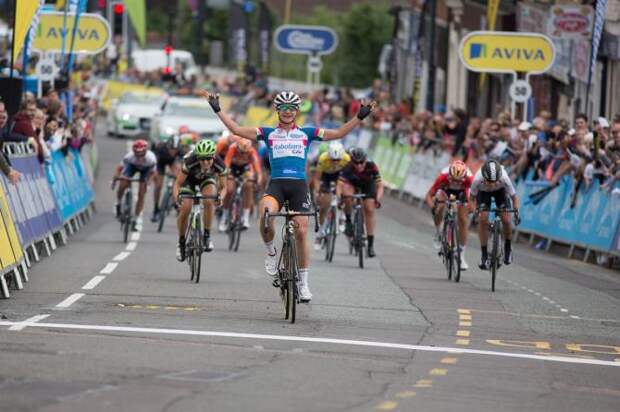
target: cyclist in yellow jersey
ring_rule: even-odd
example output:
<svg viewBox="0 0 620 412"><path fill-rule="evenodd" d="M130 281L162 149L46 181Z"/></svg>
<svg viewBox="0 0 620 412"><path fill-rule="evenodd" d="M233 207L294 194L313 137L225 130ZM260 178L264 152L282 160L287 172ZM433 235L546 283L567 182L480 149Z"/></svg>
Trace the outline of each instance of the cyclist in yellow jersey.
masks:
<svg viewBox="0 0 620 412"><path fill-rule="evenodd" d="M315 250L320 250L323 237L325 236L326 215L330 205L332 196L331 189L332 184L336 184L341 172L350 162L350 158L349 154L345 152L344 146L339 141L334 141L329 144L327 151L321 154L318 159L314 179L314 188L320 192L315 194L315 198L319 207L319 220L321 227L319 232L315 240L314 247Z"/></svg>

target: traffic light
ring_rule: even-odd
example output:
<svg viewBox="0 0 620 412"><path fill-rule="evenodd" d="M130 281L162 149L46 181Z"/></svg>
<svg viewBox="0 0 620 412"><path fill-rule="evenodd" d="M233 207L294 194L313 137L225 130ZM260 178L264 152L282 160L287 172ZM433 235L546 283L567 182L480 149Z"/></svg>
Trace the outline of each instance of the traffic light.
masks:
<svg viewBox="0 0 620 412"><path fill-rule="evenodd" d="M121 2L111 2L112 14L112 19L111 23L113 31L114 36L124 36L124 31L125 5Z"/></svg>

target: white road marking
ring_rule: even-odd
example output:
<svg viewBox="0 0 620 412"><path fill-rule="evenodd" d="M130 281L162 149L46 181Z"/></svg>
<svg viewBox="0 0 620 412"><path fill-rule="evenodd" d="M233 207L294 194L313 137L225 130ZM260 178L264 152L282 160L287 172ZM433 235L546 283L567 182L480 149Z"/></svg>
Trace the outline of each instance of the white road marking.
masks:
<svg viewBox="0 0 620 412"><path fill-rule="evenodd" d="M102 274L110 274L115 270L118 265L118 263L114 262L110 262L99 272Z"/></svg>
<svg viewBox="0 0 620 412"><path fill-rule="evenodd" d="M91 290L95 288L100 282L106 278L106 276L98 275L92 278L89 282L82 287L83 290Z"/></svg>
<svg viewBox="0 0 620 412"><path fill-rule="evenodd" d="M580 319L580 317L575 315L570 315L570 318L575 319Z"/></svg>
<svg viewBox="0 0 620 412"><path fill-rule="evenodd" d="M29 326L33 324L50 316L49 314L45 314L43 315L37 315L27 319L22 322L19 322L9 328L9 330L16 331L20 331Z"/></svg>
<svg viewBox="0 0 620 412"><path fill-rule="evenodd" d="M131 234L131 240L134 241L139 241L141 235L140 232L135 232ZM141 230L141 227L140 228Z"/></svg>
<svg viewBox="0 0 620 412"><path fill-rule="evenodd" d="M136 249L137 245L137 243L135 242L129 242L126 247L126 250L129 251L134 251Z"/></svg>
<svg viewBox="0 0 620 412"><path fill-rule="evenodd" d="M567 313L568 311L568 309L562 308L560 308L561 312Z"/></svg>
<svg viewBox="0 0 620 412"><path fill-rule="evenodd" d="M275 335L225 332L191 330L116 326L73 324L47 323L36 323L28 326L33 327L60 329L87 330L115 332L130 332L148 334L181 335L190 336L224 337L240 339L251 339L281 341L314 343L392 349L397 349L413 351L438 352L461 354L483 355L512 358L550 361L564 363L620 367L618 362L593 359L574 358L563 356L548 356L474 349L464 348L416 345L396 343L339 339L297 336ZM19 322L0 321L0 326L12 326L20 323Z"/></svg>
<svg viewBox="0 0 620 412"><path fill-rule="evenodd" d="M113 261L117 261L118 262L122 261L132 254L130 253L132 252L121 252L113 258Z"/></svg>
<svg viewBox="0 0 620 412"><path fill-rule="evenodd" d="M60 303L55 306L58 308L66 308L70 306L85 295L86 294L80 293L75 293L70 296L66 299L64 300Z"/></svg>

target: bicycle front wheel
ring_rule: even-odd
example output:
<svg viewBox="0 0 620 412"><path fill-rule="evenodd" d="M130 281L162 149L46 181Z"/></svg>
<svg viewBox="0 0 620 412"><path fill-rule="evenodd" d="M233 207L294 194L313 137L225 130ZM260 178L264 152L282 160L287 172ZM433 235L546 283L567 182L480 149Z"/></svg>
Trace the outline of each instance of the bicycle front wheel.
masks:
<svg viewBox="0 0 620 412"><path fill-rule="evenodd" d="M193 271L195 279L195 283L199 283L200 279L201 263L201 257L203 249L202 240L202 235L200 227L200 224L196 223L193 230L193 236L194 240L193 245ZM200 218L197 214L196 219Z"/></svg>
<svg viewBox="0 0 620 412"><path fill-rule="evenodd" d="M157 231L162 232L166 216L170 207L171 195L170 190L166 188L166 191L162 200L162 204L160 208L158 227Z"/></svg>
<svg viewBox="0 0 620 412"><path fill-rule="evenodd" d="M498 224L495 224L493 228L492 235L491 263L491 289L493 293L495 290L496 278L498 269L499 261L499 231L500 229Z"/></svg>
<svg viewBox="0 0 620 412"><path fill-rule="evenodd" d="M334 254L337 235L337 215L335 211L335 209L333 213L333 218L331 222L330 230L328 235L329 239L328 247L329 253L328 261L332 263Z"/></svg>
<svg viewBox="0 0 620 412"><path fill-rule="evenodd" d="M126 190L124 195L123 204L122 218L124 223L123 230L123 239L124 243L128 242L129 233L131 224L131 220L132 214L131 215L132 201L132 196L130 190Z"/></svg>
<svg viewBox="0 0 620 412"><path fill-rule="evenodd" d="M461 275L461 248L459 236L458 222L453 222L452 227L453 227L452 234L452 245L454 260L454 278L455 282L459 282Z"/></svg>
<svg viewBox="0 0 620 412"><path fill-rule="evenodd" d="M289 276L287 282L287 304L290 323L295 323L296 317L296 307L298 300L298 293L297 282L299 279L299 275L295 240L293 235L289 233L289 257L288 261L289 265L287 271Z"/></svg>
<svg viewBox="0 0 620 412"><path fill-rule="evenodd" d="M358 209L355 218L355 230L354 234L357 252L358 260L358 264L360 268L364 269L364 230L363 211L360 209Z"/></svg>

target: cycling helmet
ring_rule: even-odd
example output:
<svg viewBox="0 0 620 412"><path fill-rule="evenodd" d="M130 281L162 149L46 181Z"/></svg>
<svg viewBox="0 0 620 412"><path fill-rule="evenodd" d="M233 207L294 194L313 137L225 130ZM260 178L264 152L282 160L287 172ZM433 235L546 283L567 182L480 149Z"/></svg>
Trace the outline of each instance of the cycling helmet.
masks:
<svg viewBox="0 0 620 412"><path fill-rule="evenodd" d="M181 141L181 137L178 135L173 135L167 139L165 143L167 148L172 149L178 149Z"/></svg>
<svg viewBox="0 0 620 412"><path fill-rule="evenodd" d="M184 133L179 136L181 146L182 145L187 146L192 145L196 143L196 137L194 134L190 133Z"/></svg>
<svg viewBox="0 0 620 412"><path fill-rule="evenodd" d="M145 140L141 139L137 140L133 143L132 148L133 151L136 156L144 156L146 153L148 149L148 144Z"/></svg>
<svg viewBox="0 0 620 412"><path fill-rule="evenodd" d="M212 141L207 139L203 139L198 142L194 148L194 152L197 157L213 157L216 152L216 144Z"/></svg>
<svg viewBox="0 0 620 412"><path fill-rule="evenodd" d="M334 141L329 144L328 152L329 156L332 160L340 160L343 158L345 151L344 147L341 142Z"/></svg>
<svg viewBox="0 0 620 412"><path fill-rule="evenodd" d="M289 91L283 91L276 96L274 100L274 105L277 107L283 104L288 104L295 105L298 109L301 103L301 98L295 92Z"/></svg>
<svg viewBox="0 0 620 412"><path fill-rule="evenodd" d="M489 160L482 166L482 170L481 172L484 179L489 182L497 182L501 178L502 174L502 168L500 164L495 160Z"/></svg>
<svg viewBox="0 0 620 412"><path fill-rule="evenodd" d="M351 149L349 153L351 158L353 162L357 163L361 163L365 161L367 159L367 155L364 149L357 147Z"/></svg>
<svg viewBox="0 0 620 412"><path fill-rule="evenodd" d="M179 134L183 134L191 132L190 131L189 127L187 125L183 125L179 127L178 132Z"/></svg>
<svg viewBox="0 0 620 412"><path fill-rule="evenodd" d="M324 142L319 145L319 149L318 150L319 156L324 153L329 151L329 143Z"/></svg>
<svg viewBox="0 0 620 412"><path fill-rule="evenodd" d="M467 173L467 167L464 162L460 160L456 160L450 165L449 170L449 176L454 179L456 180L460 180L464 179Z"/></svg>
<svg viewBox="0 0 620 412"><path fill-rule="evenodd" d="M251 150L252 146L252 144L250 140L245 139L241 139L237 142L237 146L240 152L245 153Z"/></svg>

